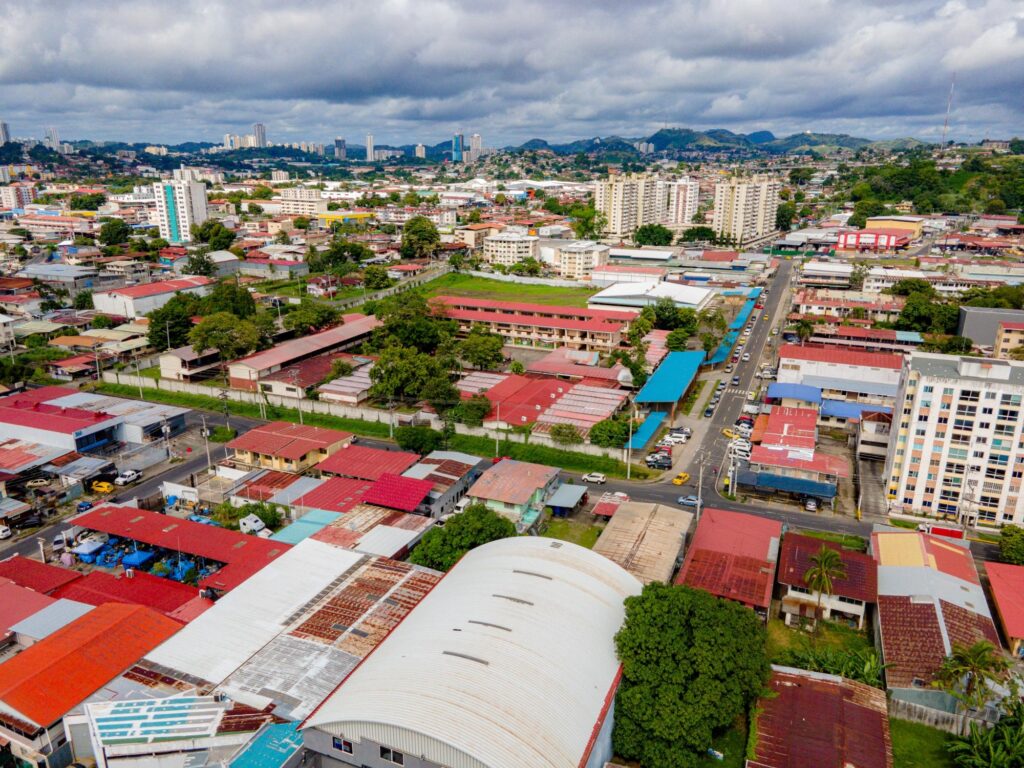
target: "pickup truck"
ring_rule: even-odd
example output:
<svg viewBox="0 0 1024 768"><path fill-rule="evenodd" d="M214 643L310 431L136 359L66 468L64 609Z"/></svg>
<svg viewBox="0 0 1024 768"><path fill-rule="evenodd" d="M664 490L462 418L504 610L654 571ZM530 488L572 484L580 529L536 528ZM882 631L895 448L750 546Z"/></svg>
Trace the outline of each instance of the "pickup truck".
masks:
<svg viewBox="0 0 1024 768"><path fill-rule="evenodd" d="M124 486L137 481L142 477L141 473L135 470L126 470L121 472L114 481L114 484L118 486Z"/></svg>

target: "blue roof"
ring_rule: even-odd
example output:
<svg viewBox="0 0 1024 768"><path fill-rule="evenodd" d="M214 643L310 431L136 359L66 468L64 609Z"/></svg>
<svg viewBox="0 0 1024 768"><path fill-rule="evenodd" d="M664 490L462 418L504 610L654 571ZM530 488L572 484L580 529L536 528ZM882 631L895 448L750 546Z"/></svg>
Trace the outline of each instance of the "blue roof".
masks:
<svg viewBox="0 0 1024 768"><path fill-rule="evenodd" d="M722 342L711 359L707 360L704 364L709 366L713 365L717 365L724 362L729 358L731 350L739 335L739 331L732 331L727 333Z"/></svg>
<svg viewBox="0 0 1024 768"><path fill-rule="evenodd" d="M642 450L650 441L666 417L666 412L651 412L645 419L638 429L633 432L632 439L627 446L633 450Z"/></svg>
<svg viewBox="0 0 1024 768"><path fill-rule="evenodd" d="M823 499L830 499L836 496L836 486L828 483L813 481L801 478L780 475L764 472L759 473L746 470L737 473L737 482L764 490L777 490L791 493L802 494Z"/></svg>
<svg viewBox="0 0 1024 768"><path fill-rule="evenodd" d="M230 763L230 768L278 768L286 763L298 750L302 745L302 736L298 731L299 721L279 724L268 725L257 734Z"/></svg>
<svg viewBox="0 0 1024 768"><path fill-rule="evenodd" d="M547 506L562 508L574 508L579 503L589 490L587 486L566 483L559 487L546 502Z"/></svg>
<svg viewBox="0 0 1024 768"><path fill-rule="evenodd" d="M694 380L706 354L702 351L678 351L669 353L635 398L636 403L674 403L681 399Z"/></svg>
<svg viewBox="0 0 1024 768"><path fill-rule="evenodd" d="M754 307L757 302L757 298L752 298L747 300L739 313L732 323L728 326L730 330L740 330L747 322L754 309Z"/></svg>
<svg viewBox="0 0 1024 768"><path fill-rule="evenodd" d="M290 544L296 544L311 536L342 516L340 513L316 509L312 509L302 517L271 536L271 540L283 542Z"/></svg>
<svg viewBox="0 0 1024 768"><path fill-rule="evenodd" d="M906 342L923 343L924 341L923 337L919 332L911 331L905 331L897 330L895 332L897 341Z"/></svg>
<svg viewBox="0 0 1024 768"><path fill-rule="evenodd" d="M772 382L768 385L767 396L770 399L794 399L815 404L821 404L822 400L822 394L820 388L804 384Z"/></svg>
<svg viewBox="0 0 1024 768"><path fill-rule="evenodd" d="M856 381L831 377L805 376L802 383L817 387L823 390L828 389L839 391L855 392L865 394L895 397L898 391L898 384L888 384L877 382Z"/></svg>
<svg viewBox="0 0 1024 768"><path fill-rule="evenodd" d="M851 402L829 399L823 399L821 410L821 417L831 417L851 419L861 419L864 412L873 413L892 413L892 408L884 406L863 403Z"/></svg>

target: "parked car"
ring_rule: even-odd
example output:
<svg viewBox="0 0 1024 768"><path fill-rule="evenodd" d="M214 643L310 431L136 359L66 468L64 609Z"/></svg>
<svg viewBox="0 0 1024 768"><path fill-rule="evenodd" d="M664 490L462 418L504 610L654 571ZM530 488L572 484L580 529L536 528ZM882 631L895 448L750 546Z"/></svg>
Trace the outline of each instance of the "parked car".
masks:
<svg viewBox="0 0 1024 768"><path fill-rule="evenodd" d="M777 336L779 332L779 329L777 328L773 328L770 335Z"/></svg>
<svg viewBox="0 0 1024 768"><path fill-rule="evenodd" d="M814 499L807 499L805 502L804 507L806 511L814 512L817 511L818 507L817 501Z"/></svg>
<svg viewBox="0 0 1024 768"><path fill-rule="evenodd" d="M738 437L738 433L733 430L728 428L722 429L722 435L730 439L734 439Z"/></svg>
<svg viewBox="0 0 1024 768"><path fill-rule="evenodd" d="M705 409L703 416L706 418L711 418L714 414L714 408L710 406Z"/></svg>
<svg viewBox="0 0 1024 768"><path fill-rule="evenodd" d="M684 472L680 472L671 482L675 485L684 485L689 482L690 478L689 473Z"/></svg>
<svg viewBox="0 0 1024 768"><path fill-rule="evenodd" d="M12 527L19 529L25 529L39 527L43 525L43 516L36 514L35 514L24 517L12 522Z"/></svg>
<svg viewBox="0 0 1024 768"><path fill-rule="evenodd" d="M142 473L135 470L125 470L118 475L114 482L115 485L122 486L135 482L141 479Z"/></svg>
<svg viewBox="0 0 1024 768"><path fill-rule="evenodd" d="M67 545L67 541L64 533L59 533L54 536L52 540L52 548L55 553L63 551Z"/></svg>
<svg viewBox="0 0 1024 768"><path fill-rule="evenodd" d="M596 472L592 472L582 476L582 481L588 483L602 484L606 483L607 479L603 473Z"/></svg>
<svg viewBox="0 0 1024 768"><path fill-rule="evenodd" d="M38 488L48 486L51 480L44 478L37 478L30 480L26 483L26 487L31 488Z"/></svg>
<svg viewBox="0 0 1024 768"><path fill-rule="evenodd" d="M96 481L91 484L91 489L94 493L101 494L108 494L114 491L114 487L110 482L102 481Z"/></svg>
<svg viewBox="0 0 1024 768"><path fill-rule="evenodd" d="M689 495L685 496L682 496L677 499L677 504L682 506L695 507L699 506L700 500L698 496L694 495Z"/></svg>
<svg viewBox="0 0 1024 768"><path fill-rule="evenodd" d="M81 501L77 503L76 510L79 513L87 511L93 507L93 503L90 501Z"/></svg>
<svg viewBox="0 0 1024 768"><path fill-rule="evenodd" d="M753 401L751 402L757 401L758 397L758 394L756 390L752 390L748 392L748 400Z"/></svg>
<svg viewBox="0 0 1024 768"><path fill-rule="evenodd" d="M739 385L740 381L740 376L736 375L732 377L731 382L733 386Z"/></svg>
<svg viewBox="0 0 1024 768"><path fill-rule="evenodd" d="M265 524L256 514L249 514L239 520L239 529L242 533L253 534L258 534L267 528Z"/></svg>
<svg viewBox="0 0 1024 768"><path fill-rule="evenodd" d="M734 369L734 367L733 363L728 363L730 364L727 364L724 370L726 374L727 374L731 373Z"/></svg>
<svg viewBox="0 0 1024 768"><path fill-rule="evenodd" d="M12 537L13 533L12 529L8 526L4 525L0 525L0 540L3 540Z"/></svg>

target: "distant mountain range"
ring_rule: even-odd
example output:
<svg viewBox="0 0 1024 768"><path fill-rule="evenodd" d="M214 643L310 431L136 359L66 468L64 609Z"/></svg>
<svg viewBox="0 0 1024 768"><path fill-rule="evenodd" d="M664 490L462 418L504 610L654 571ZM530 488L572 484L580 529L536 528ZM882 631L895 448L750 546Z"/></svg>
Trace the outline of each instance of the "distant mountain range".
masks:
<svg viewBox="0 0 1024 768"><path fill-rule="evenodd" d="M813 153L825 154L841 149L857 150L866 147L890 149L909 149L925 143L913 138L879 141L842 134L832 134L805 132L780 138L768 131L759 131L748 134L740 134L724 129L701 131L685 128L665 128L646 138L597 137L560 144L551 144L537 137L511 149L537 150L544 149L563 155L582 153L617 154L638 153L634 145L642 142L651 144L655 152L681 153L685 152L746 151L772 154L799 153Z"/></svg>

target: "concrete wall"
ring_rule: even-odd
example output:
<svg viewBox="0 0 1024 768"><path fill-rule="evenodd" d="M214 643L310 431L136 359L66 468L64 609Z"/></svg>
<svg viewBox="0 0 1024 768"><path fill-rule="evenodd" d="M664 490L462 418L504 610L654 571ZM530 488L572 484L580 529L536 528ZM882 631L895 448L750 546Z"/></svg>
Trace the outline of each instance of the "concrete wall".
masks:
<svg viewBox="0 0 1024 768"><path fill-rule="evenodd" d="M971 723L984 727L991 727L992 723L962 714L954 714L895 698L890 696L888 703L888 712L891 717L911 722L920 723L949 733L961 735L967 732Z"/></svg>
<svg viewBox="0 0 1024 768"><path fill-rule="evenodd" d="M474 271L469 270L464 273L472 276L495 280L501 282L534 285L545 285L555 287L586 288L596 288L592 283L571 280L511 275L504 275L497 273Z"/></svg>

